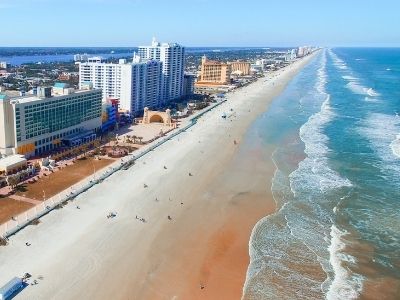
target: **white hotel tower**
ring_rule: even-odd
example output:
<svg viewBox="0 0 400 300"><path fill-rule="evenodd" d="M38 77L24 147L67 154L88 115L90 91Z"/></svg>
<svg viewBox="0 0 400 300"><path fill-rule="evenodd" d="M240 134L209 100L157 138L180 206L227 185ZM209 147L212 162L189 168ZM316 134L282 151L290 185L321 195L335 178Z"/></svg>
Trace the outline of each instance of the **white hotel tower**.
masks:
<svg viewBox="0 0 400 300"><path fill-rule="evenodd" d="M162 62L154 60L143 60L135 54L131 63L129 63L125 60L121 59L118 64L114 63L106 63L100 58L91 58L86 62L79 62L79 83L80 87L88 83L92 83L94 88L102 90L103 98L114 97L120 99L119 107L129 111L131 115L140 115L143 111L144 107L155 108L159 107L162 103Z"/></svg>
<svg viewBox="0 0 400 300"><path fill-rule="evenodd" d="M183 96L183 92L184 84L183 86L184 73L185 48L176 43L158 43L154 37L151 46L140 46L138 51L141 58L146 59L152 59L161 61L163 64L163 93L162 98L164 103L168 102L171 100L177 99Z"/></svg>

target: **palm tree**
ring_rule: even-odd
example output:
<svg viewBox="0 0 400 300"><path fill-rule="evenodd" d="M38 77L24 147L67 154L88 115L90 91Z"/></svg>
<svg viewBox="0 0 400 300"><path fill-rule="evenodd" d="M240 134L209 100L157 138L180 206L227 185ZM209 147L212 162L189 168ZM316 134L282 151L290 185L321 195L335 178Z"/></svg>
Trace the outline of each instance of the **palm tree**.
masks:
<svg viewBox="0 0 400 300"><path fill-rule="evenodd" d="M88 149L88 145L86 144L84 144L84 146L83 144L81 148L83 152L83 157L86 158L87 153Z"/></svg>
<svg viewBox="0 0 400 300"><path fill-rule="evenodd" d="M98 155L100 151L99 147L100 149L100 142L99 140L95 140L93 143L93 149L94 147L93 152L95 155Z"/></svg>
<svg viewBox="0 0 400 300"><path fill-rule="evenodd" d="M112 141L113 135L111 132L108 132L106 138L108 144L109 142L109 146L111 146L110 142Z"/></svg>
<svg viewBox="0 0 400 300"><path fill-rule="evenodd" d="M110 140L113 142L114 146L117 144L118 144L116 136L113 135Z"/></svg>
<svg viewBox="0 0 400 300"><path fill-rule="evenodd" d="M7 176L6 181L7 179L7 183L11 188L13 190L15 189L20 181L20 176L19 174L15 174L13 175Z"/></svg>

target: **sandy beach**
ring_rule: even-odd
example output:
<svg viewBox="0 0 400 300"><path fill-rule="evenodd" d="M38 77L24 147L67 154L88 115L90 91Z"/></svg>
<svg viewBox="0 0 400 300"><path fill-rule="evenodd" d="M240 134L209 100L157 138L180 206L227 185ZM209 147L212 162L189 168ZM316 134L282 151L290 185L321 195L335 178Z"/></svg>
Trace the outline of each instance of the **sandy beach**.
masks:
<svg viewBox="0 0 400 300"><path fill-rule="evenodd" d="M274 145L247 144L244 138L247 130L254 120L262 113L293 77L314 56L309 56L246 87L229 94L228 101L217 107L200 118L197 124L140 159L130 169L118 172L77 198L66 206L43 217L39 225L29 226L11 238L8 246L0 248L0 286L15 276L21 276L28 271L38 281L38 285L28 285L15 299L240 299L249 261L248 250L249 239L252 229L259 219L274 211L275 205L270 192L270 182L275 170L270 158ZM114 219L105 217L111 210L118 214ZM221 117L224 112L229 116L225 120Z"/></svg>

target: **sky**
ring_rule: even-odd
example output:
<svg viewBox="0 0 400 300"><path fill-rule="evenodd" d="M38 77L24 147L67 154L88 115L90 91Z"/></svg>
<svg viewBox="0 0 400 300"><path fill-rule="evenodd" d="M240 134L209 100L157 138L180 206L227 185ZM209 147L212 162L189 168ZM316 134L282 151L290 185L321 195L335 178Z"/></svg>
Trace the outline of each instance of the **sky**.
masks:
<svg viewBox="0 0 400 300"><path fill-rule="evenodd" d="M75 0L0 0L1 29L0 34L0 47L13 46L80 46L129 47L149 44L154 35L161 42L177 42L186 46L297 46L304 45L327 46L400 46L400 0L239 0Z"/></svg>

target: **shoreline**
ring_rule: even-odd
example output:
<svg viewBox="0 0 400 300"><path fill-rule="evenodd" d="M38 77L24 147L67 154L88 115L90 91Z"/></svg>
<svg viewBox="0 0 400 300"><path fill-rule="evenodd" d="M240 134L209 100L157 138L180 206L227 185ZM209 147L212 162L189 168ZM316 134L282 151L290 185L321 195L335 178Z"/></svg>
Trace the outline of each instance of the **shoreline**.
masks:
<svg viewBox="0 0 400 300"><path fill-rule="evenodd" d="M249 127L312 57L309 56L274 74L268 82L264 77L249 86L229 94L227 102L217 107L198 120L197 124L142 157L130 169L116 173L77 197L74 201L82 208L78 211L71 203L59 211L45 216L39 225L28 227L10 239L10 245L0 249L0 263L2 267L0 282L7 282L10 277L28 272L35 278L44 276L37 286L29 286L16 297L21 298L125 298L129 295L133 299L188 299L206 299L237 298L241 296L249 260L248 245L252 228L266 214L274 212L275 205L266 188L266 183L273 170L267 162L269 150L251 149L251 157L244 151L242 141ZM231 110L236 114L225 120L221 118L222 113ZM117 211L117 218L106 219L108 211ZM145 223L138 221L135 216L147 219ZM30 247L25 246L26 241L31 243ZM63 276L59 276L59 270L63 270ZM236 139L240 145L233 144Z"/></svg>

